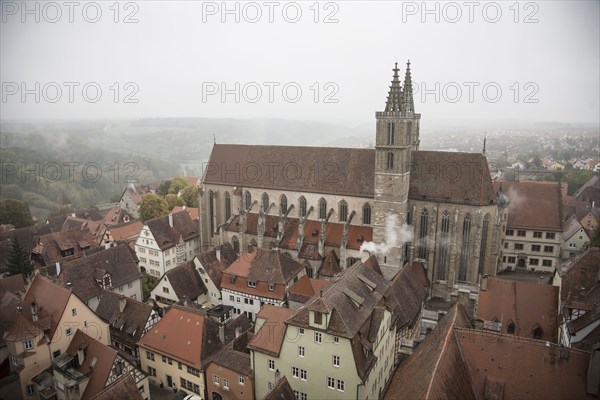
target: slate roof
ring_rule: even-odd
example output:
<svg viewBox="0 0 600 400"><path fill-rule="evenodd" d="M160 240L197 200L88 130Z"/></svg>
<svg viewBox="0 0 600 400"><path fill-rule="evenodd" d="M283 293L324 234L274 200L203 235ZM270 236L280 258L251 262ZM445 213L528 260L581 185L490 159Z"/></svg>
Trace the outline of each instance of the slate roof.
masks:
<svg viewBox="0 0 600 400"><path fill-rule="evenodd" d="M85 230L67 230L47 234L39 236L38 242L31 252L35 254L35 259L45 266L60 260L74 259L81 256L86 249L98 247L93 234ZM65 251L72 248L73 255L63 257L61 251Z"/></svg>
<svg viewBox="0 0 600 400"><path fill-rule="evenodd" d="M393 277L385 294L386 305L392 312L392 323L399 329L405 326L412 326L421 313L421 308L428 295L428 289L430 284L424 264L418 261L413 261L408 263Z"/></svg>
<svg viewBox="0 0 600 400"><path fill-rule="evenodd" d="M85 252L82 257L61 263L61 271L57 279L62 285L66 285L71 282L71 287L74 293L84 301L100 294L103 292L103 287L97 280L101 281L105 273L111 274L111 287L106 289L115 288L141 278L141 273L138 266L138 260L134 250L122 242L107 249L101 247ZM55 275L56 269L54 265L50 270L51 275L53 270Z"/></svg>
<svg viewBox="0 0 600 400"><path fill-rule="evenodd" d="M233 275L243 277L249 280L273 283L278 284L284 284L288 282L304 269L303 265L285 253L275 250L268 250L256 248L250 252L246 251L239 257L224 271L224 275ZM228 287L229 283L229 279L224 276L221 283L221 287Z"/></svg>
<svg viewBox="0 0 600 400"><path fill-rule="evenodd" d="M581 187L574 193L573 197L574 197L581 201L586 201L590 202L594 200L596 201L596 205L600 203L600 177L594 175Z"/></svg>
<svg viewBox="0 0 600 400"><path fill-rule="evenodd" d="M414 351L412 355L397 368L393 375L384 399L389 400L405 399L409 400L422 399L426 400L449 399L477 399L470 381L469 373L462 359L454 333L454 327L471 327L467 316L461 304L456 303L431 332L428 333L425 339Z"/></svg>
<svg viewBox="0 0 600 400"><path fill-rule="evenodd" d="M4 277L0 279L0 301L4 297L7 292L15 294L21 293L24 294L25 292L25 281L22 274L12 275L13 276Z"/></svg>
<svg viewBox="0 0 600 400"><path fill-rule="evenodd" d="M145 222L155 239L157 244L162 252L173 247L180 242L180 239L187 241L199 236L198 230L198 226L190 217L186 210L171 214L173 221L173 227L170 227L169 222L169 215L151 219Z"/></svg>
<svg viewBox="0 0 600 400"><path fill-rule="evenodd" d="M576 216L573 216L567 220L564 225L564 229L562 234L563 240L568 240L576 234L579 230L583 228L579 221L577 220ZM587 231L586 234L587 236Z"/></svg>
<svg viewBox="0 0 600 400"><path fill-rule="evenodd" d="M246 331L226 345L214 358L213 363L246 376L252 376L252 371L249 351L246 346L253 337L252 332Z"/></svg>
<svg viewBox="0 0 600 400"><path fill-rule="evenodd" d="M501 187L510 200L508 211L508 215L507 228L513 228L532 229L544 231L561 231L560 209L561 205L561 196L560 185L556 183L524 182L503 182L494 184L497 189Z"/></svg>
<svg viewBox="0 0 600 400"><path fill-rule="evenodd" d="M207 168L202 182L213 184L221 184L237 187L249 187L372 198L374 197L375 149L262 145L214 144L209 162L218 168ZM497 198L493 189L486 159L483 154L427 151L412 152L410 198L421 199L425 196L432 201L463 203L483 205L497 202ZM284 174L284 167L290 165L300 166L303 173L296 179L290 180ZM247 173L250 169L258 171L259 175ZM266 163L276 166L272 171ZM238 174L225 172L240 170ZM314 171L316 166L317 175L308 171Z"/></svg>
<svg viewBox="0 0 600 400"><path fill-rule="evenodd" d="M137 301L122 295L106 290L103 294L95 312L97 315L110 324L111 337L116 339L121 342L127 343L135 346L138 340L142 337L144 329L152 313L153 309L151 305ZM122 312L120 307L124 306Z"/></svg>
<svg viewBox="0 0 600 400"><path fill-rule="evenodd" d="M219 247L221 260L217 259L216 248L201 253L195 258L202 266L218 289L221 287L221 280L223 271L232 263L237 259L237 255L229 242L227 242Z"/></svg>
<svg viewBox="0 0 600 400"><path fill-rule="evenodd" d="M193 261L188 262L180 265L167 271L165 275L167 279L170 283L178 299L182 300L185 296L188 300L194 301L201 295L206 293L207 289L199 273L196 269Z"/></svg>
<svg viewBox="0 0 600 400"><path fill-rule="evenodd" d="M526 338L533 338L533 331L539 326L543 332L542 340L550 341L554 343L558 343L558 322L559 290L556 286L532 283L488 277L487 289L480 289L477 308L477 320L502 322L502 333L507 333L508 326L512 321L515 325L515 335Z"/></svg>
<svg viewBox="0 0 600 400"><path fill-rule="evenodd" d="M561 285L561 298L566 302L575 300L586 295L594 286L598 284L598 276L600 268L600 248L592 247L569 262L570 266L562 278Z"/></svg>
<svg viewBox="0 0 600 400"><path fill-rule="evenodd" d="M139 235L143 228L143 224L139 221L131 221L131 222L113 225L109 226L108 229L112 236L114 241L123 240L130 240L137 239Z"/></svg>

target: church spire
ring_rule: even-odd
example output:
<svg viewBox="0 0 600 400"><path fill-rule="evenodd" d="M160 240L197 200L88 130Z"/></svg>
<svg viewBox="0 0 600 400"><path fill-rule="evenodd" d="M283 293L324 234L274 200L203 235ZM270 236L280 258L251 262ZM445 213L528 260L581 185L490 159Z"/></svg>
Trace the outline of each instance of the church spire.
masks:
<svg viewBox="0 0 600 400"><path fill-rule="evenodd" d="M400 85L399 77L398 73L399 71L398 66L396 61L394 71L393 79L391 83L390 88L386 102L385 112L401 111L402 95L402 89Z"/></svg>
<svg viewBox="0 0 600 400"><path fill-rule="evenodd" d="M410 60L408 60L406 70L404 82L404 87L402 92L403 96L402 107L402 111L407 115L414 115L414 107L413 94L412 81L410 67Z"/></svg>

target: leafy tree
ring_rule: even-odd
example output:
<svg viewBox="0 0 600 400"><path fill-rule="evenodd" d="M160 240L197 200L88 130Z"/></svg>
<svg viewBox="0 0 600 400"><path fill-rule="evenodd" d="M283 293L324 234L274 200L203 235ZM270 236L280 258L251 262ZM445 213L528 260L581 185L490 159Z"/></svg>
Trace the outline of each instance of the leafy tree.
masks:
<svg viewBox="0 0 600 400"><path fill-rule="evenodd" d="M18 228L27 227L33 225L31 213L27 204L23 202L9 199L0 201L0 224L11 224Z"/></svg>
<svg viewBox="0 0 600 400"><path fill-rule="evenodd" d="M28 256L16 237L16 235L13 235L11 241L12 245L7 259L8 274L11 275L23 274L24 278L28 276L33 272L33 268L31 264Z"/></svg>
<svg viewBox="0 0 600 400"><path fill-rule="evenodd" d="M172 181L171 185L169 189L169 193L173 194L177 194L181 189L183 189L188 186L187 180L183 177L174 177Z"/></svg>
<svg viewBox="0 0 600 400"><path fill-rule="evenodd" d="M159 281L159 278L157 278L147 274L145 274L142 278L142 282L143 300L144 302L148 300L150 293Z"/></svg>
<svg viewBox="0 0 600 400"><path fill-rule="evenodd" d="M199 198L198 187L195 185L191 185L193 186L188 186L184 189L181 197L185 202L185 203L188 207L192 207L197 208L199 205Z"/></svg>
<svg viewBox="0 0 600 400"><path fill-rule="evenodd" d="M157 190L157 194L158 194L164 197L165 196L168 194L171 186L172 182L171 180L167 180L163 182L162 182L158 189Z"/></svg>
<svg viewBox="0 0 600 400"><path fill-rule="evenodd" d="M165 196L165 201L166 201L168 205L168 209L171 210L176 206L181 206L185 205L185 203L183 199L179 197L175 194L169 194Z"/></svg>
<svg viewBox="0 0 600 400"><path fill-rule="evenodd" d="M140 204L140 217L143 223L147 220L169 214L168 202L165 199L155 194L149 193L143 197L142 201Z"/></svg>

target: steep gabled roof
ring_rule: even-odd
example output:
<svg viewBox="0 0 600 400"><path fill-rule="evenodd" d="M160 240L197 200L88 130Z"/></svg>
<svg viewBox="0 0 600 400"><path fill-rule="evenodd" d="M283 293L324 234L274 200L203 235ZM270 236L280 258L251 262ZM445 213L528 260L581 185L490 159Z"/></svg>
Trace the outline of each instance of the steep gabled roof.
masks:
<svg viewBox="0 0 600 400"><path fill-rule="evenodd" d="M59 322L63 314L71 295L69 290L52 282L47 278L39 274L36 275L23 300L23 314L28 320L32 321L32 311L31 304L36 303L39 319L39 326L49 329L49 338L53 337Z"/></svg>
<svg viewBox="0 0 600 400"><path fill-rule="evenodd" d="M130 400L142 400L144 399L139 390L135 381L130 374L125 374L111 384L90 399L91 400L121 400L125 399Z"/></svg>
<svg viewBox="0 0 600 400"><path fill-rule="evenodd" d="M141 338L144 328L152 313L153 309L151 305L137 301L119 294L109 291L104 292L95 312L99 316L111 325L111 337L134 344ZM123 307L122 312L120 307Z"/></svg>
<svg viewBox="0 0 600 400"><path fill-rule="evenodd" d="M333 277L338 274L342 271L339 263L339 259L336 254L334 250L331 250L324 259L318 272L320 276Z"/></svg>
<svg viewBox="0 0 600 400"><path fill-rule="evenodd" d="M213 363L246 376L252 376L252 371L249 351L247 347L248 343L253 337L253 332L246 331L230 342L217 354L213 360Z"/></svg>
<svg viewBox="0 0 600 400"><path fill-rule="evenodd" d="M217 257L217 253L216 248L201 253L195 258L197 260L208 274L212 282L220 289L222 274L227 267L237 259L237 255L229 242L227 242L220 246L220 261Z"/></svg>
<svg viewBox="0 0 600 400"><path fill-rule="evenodd" d="M408 263L393 277L385 294L386 305L392 312L392 321L398 329L413 323L420 314L422 305L427 298L430 283L423 263L418 261L413 261Z"/></svg>
<svg viewBox="0 0 600 400"><path fill-rule="evenodd" d="M296 400L297 398L285 375L276 383L276 384L265 396L262 400Z"/></svg>
<svg viewBox="0 0 600 400"><path fill-rule="evenodd" d="M185 296L188 300L194 301L201 295L207 292L207 289L199 273L196 269L193 261L190 261L169 270L164 274L173 288L178 299L182 300Z"/></svg>
<svg viewBox="0 0 600 400"><path fill-rule="evenodd" d="M306 275L304 275L289 289L288 294L288 299L292 301L296 301L302 303L306 302L317 293L325 286L329 283L328 281L310 278Z"/></svg>
<svg viewBox="0 0 600 400"><path fill-rule="evenodd" d="M285 321L294 315L295 311L287 308L279 307L269 304L265 304L256 316L257 320L261 319L265 321L249 343L247 347L250 349L278 357L285 337L286 327Z"/></svg>
<svg viewBox="0 0 600 400"><path fill-rule="evenodd" d="M157 244L162 251L164 251L173 247L180 242L180 240L186 241L199 236L197 225L190 217L187 211L183 210L182 211L149 220L145 222L155 239ZM173 228L169 224L169 215L172 215L173 224Z"/></svg>
<svg viewBox="0 0 600 400"><path fill-rule="evenodd" d="M268 250L257 248L249 252L245 252L225 270L225 274L238 276L247 278L249 280L281 284L284 284L288 282L304 269L304 266L286 253L275 250Z"/></svg>
<svg viewBox="0 0 600 400"><path fill-rule="evenodd" d="M424 341L416 348L411 356L398 367L393 376L384 398L389 400L406 399L412 400L417 399L431 400L444 399L476 399L467 368L464 364L454 333L454 327L471 327L467 316L461 304L456 303L444 317L440 320L435 329L428 333Z"/></svg>

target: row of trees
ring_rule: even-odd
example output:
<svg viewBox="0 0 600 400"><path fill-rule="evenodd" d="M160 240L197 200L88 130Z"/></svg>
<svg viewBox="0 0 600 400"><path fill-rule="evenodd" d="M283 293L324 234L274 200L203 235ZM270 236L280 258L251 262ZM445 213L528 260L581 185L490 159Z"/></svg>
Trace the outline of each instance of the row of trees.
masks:
<svg viewBox="0 0 600 400"><path fill-rule="evenodd" d="M148 194L144 196L140 206L140 217L143 222L150 219L166 215L176 206L198 207L198 187L195 185L188 185L187 180L182 177L176 177L162 183L158 189L156 194Z"/></svg>

